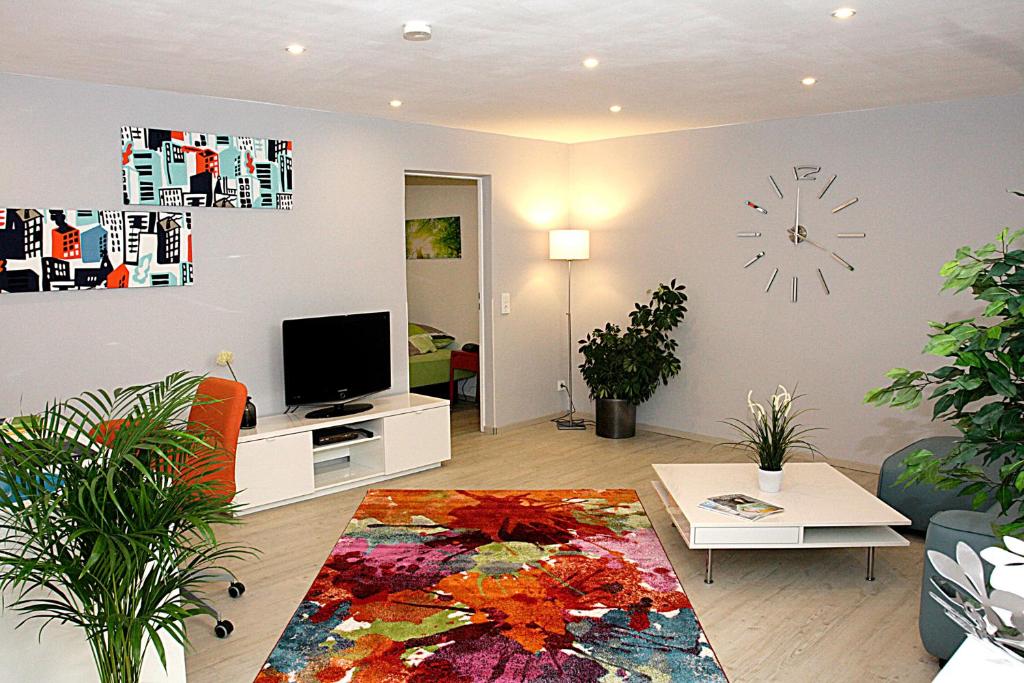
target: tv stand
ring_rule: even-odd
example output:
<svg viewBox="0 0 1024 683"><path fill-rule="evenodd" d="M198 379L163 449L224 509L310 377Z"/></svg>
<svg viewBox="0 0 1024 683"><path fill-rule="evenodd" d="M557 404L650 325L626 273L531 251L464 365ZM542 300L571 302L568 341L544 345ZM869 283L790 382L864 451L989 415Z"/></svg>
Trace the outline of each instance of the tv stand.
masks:
<svg viewBox="0 0 1024 683"><path fill-rule="evenodd" d="M245 514L372 484L439 466L451 458L449 401L410 393L373 398L372 407L357 414L317 419L307 415L293 413L261 417L256 427L240 430L235 463L236 503L242 506L238 514ZM359 428L370 433L364 438L316 445L317 432L337 427ZM358 408L353 404L324 407L328 410Z"/></svg>
<svg viewBox="0 0 1024 683"><path fill-rule="evenodd" d="M308 419L321 419L353 415L373 409L373 405L369 403L338 403L308 412L304 415Z"/></svg>

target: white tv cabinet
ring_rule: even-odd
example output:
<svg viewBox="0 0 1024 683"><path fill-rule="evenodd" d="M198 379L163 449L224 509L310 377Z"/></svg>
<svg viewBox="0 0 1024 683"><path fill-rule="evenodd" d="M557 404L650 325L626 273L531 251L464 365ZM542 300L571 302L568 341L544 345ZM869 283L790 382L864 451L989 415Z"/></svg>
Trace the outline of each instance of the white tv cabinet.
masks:
<svg viewBox="0 0 1024 683"><path fill-rule="evenodd" d="M439 466L451 457L450 438L449 401L411 393L373 399L371 410L347 416L323 419L306 419L301 413L261 417L256 428L241 430L238 442L235 471L236 485L239 491L235 501L242 505L242 515L385 480ZM372 437L314 447L314 431L343 425L364 428L373 433Z"/></svg>

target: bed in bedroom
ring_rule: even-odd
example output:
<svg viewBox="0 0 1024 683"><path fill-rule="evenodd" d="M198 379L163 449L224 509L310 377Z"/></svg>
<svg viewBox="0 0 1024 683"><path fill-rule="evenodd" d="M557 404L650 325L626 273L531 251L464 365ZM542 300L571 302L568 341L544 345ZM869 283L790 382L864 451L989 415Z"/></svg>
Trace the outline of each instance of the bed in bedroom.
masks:
<svg viewBox="0 0 1024 683"><path fill-rule="evenodd" d="M428 325L409 323L409 368L410 388L448 383L451 354L452 350L457 349L456 340L442 331ZM463 370L456 370L455 375L456 380L474 377L474 372Z"/></svg>

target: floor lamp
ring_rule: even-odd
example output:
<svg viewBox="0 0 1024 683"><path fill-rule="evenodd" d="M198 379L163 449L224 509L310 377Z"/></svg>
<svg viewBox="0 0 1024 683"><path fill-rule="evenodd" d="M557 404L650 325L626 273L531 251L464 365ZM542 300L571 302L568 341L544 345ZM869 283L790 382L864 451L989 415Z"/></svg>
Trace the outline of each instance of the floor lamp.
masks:
<svg viewBox="0 0 1024 683"><path fill-rule="evenodd" d="M589 239L590 235L588 230L576 229L563 229L549 231L549 260L566 260L568 268L567 307L567 331L568 371L565 382L569 398L569 412L555 421L559 430L585 430L585 421L581 418L575 418L575 409L573 399L573 347L571 301L572 290L571 279L573 261L590 259Z"/></svg>

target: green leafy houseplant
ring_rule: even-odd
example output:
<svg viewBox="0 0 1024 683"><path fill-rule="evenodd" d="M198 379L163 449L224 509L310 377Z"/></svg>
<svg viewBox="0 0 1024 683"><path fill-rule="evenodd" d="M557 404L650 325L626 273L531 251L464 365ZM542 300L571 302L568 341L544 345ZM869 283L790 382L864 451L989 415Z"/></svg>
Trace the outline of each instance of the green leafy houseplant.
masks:
<svg viewBox="0 0 1024 683"><path fill-rule="evenodd" d="M985 309L977 317L951 322L933 322L924 352L945 359L946 364L933 372L895 368L887 373L891 384L867 392L865 403L911 409L920 405L928 389L933 405L933 419L951 422L962 434L962 439L945 458L924 450L915 451L905 461L906 469L899 481L907 483L929 483L945 490L959 489L962 495L973 495L976 507L993 498L1013 521L1001 530L1005 533L1018 533L1024 529L1024 249L1014 247L1024 231L1002 230L994 242L975 249L966 246L957 250L954 259L943 265L940 273L945 279L942 289L958 293L969 291ZM985 475L984 467L998 468L998 479Z"/></svg>
<svg viewBox="0 0 1024 683"><path fill-rule="evenodd" d="M752 400L752 391L748 392L747 403L753 419L750 423L734 418L723 421L742 437L737 441L723 444L742 448L750 459L759 465L760 469L769 472L781 471L783 465L799 450L820 455L819 450L803 437L821 428L805 428L797 424L797 420L807 409L792 411L793 404L802 395L792 395L780 384L770 399L768 408Z"/></svg>
<svg viewBox="0 0 1024 683"><path fill-rule="evenodd" d="M637 405L650 399L660 383L665 384L681 371L681 363L675 353L679 344L669 336L683 319L686 309L685 285L677 285L675 278L668 284L661 283L652 293L649 304L637 303L629 316L630 323L624 330L617 324L607 323L603 329L597 328L579 342L584 361L579 367L593 399L622 399Z"/></svg>
<svg viewBox="0 0 1024 683"><path fill-rule="evenodd" d="M183 415L193 402L201 378L178 372L157 383L94 393L48 405L41 413L0 434L0 588L12 591L17 598L3 607L20 612L26 622L38 620L42 631L53 621L79 627L87 638L102 683L138 683L144 654L150 642L166 667L164 637L186 645L185 618L209 613L197 593L226 560L252 555L250 547L217 542L214 525L235 523L235 504L201 480L221 467L212 436L196 424L188 425ZM105 423L120 418L125 421L111 437L103 438Z"/></svg>

